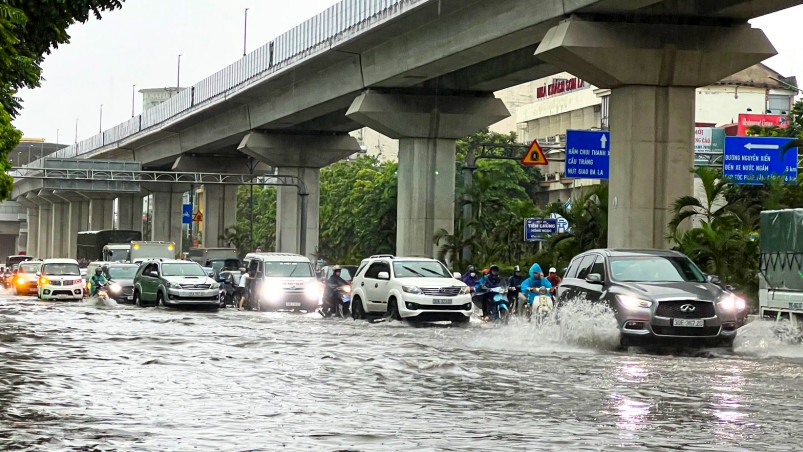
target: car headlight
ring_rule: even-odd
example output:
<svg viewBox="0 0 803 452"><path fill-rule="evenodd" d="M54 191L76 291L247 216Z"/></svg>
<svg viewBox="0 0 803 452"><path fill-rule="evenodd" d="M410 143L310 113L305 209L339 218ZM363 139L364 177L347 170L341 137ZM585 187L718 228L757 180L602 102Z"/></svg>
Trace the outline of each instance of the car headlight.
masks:
<svg viewBox="0 0 803 452"><path fill-rule="evenodd" d="M180 289L182 288L180 284L172 282L168 282L167 285L168 288L176 289Z"/></svg>
<svg viewBox="0 0 803 452"><path fill-rule="evenodd" d="M470 288L467 286L460 289L459 295L465 295L470 294Z"/></svg>
<svg viewBox="0 0 803 452"><path fill-rule="evenodd" d="M119 284L115 283L111 283L109 286L110 291L114 293L119 293L122 291L122 287Z"/></svg>
<svg viewBox="0 0 803 452"><path fill-rule="evenodd" d="M644 308L648 308L652 306L652 301L638 298L626 295L616 295L622 305L626 307L631 309Z"/></svg>
<svg viewBox="0 0 803 452"><path fill-rule="evenodd" d="M219 289L220 285L219 283L214 283L210 284L210 289Z"/></svg>
<svg viewBox="0 0 803 452"><path fill-rule="evenodd" d="M17 284L20 285L24 285L26 282L25 278L20 278L17 280Z"/></svg>
<svg viewBox="0 0 803 452"><path fill-rule="evenodd" d="M719 301L719 305L726 310L733 311L743 311L746 307L746 301L743 299L733 294L727 294Z"/></svg>
<svg viewBox="0 0 803 452"><path fill-rule="evenodd" d="M407 293L414 294L421 294L423 293L421 289L419 287L415 286L402 286L402 290Z"/></svg>
<svg viewBox="0 0 803 452"><path fill-rule="evenodd" d="M319 299L322 295L323 291L321 285L318 283L308 284L305 288L305 296L310 300L314 300Z"/></svg>

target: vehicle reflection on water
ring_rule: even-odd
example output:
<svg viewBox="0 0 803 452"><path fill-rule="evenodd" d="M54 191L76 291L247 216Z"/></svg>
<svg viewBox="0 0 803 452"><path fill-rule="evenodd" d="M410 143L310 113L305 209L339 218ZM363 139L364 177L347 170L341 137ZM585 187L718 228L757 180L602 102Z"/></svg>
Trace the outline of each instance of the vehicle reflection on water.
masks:
<svg viewBox="0 0 803 452"><path fill-rule="evenodd" d="M788 450L797 438L800 411L794 401L803 397L803 349L793 336L779 337L779 325L761 322L745 326L733 350L717 349L654 352L640 349L617 352L613 318L593 307L577 306L561 323L538 328L514 321L502 328L472 322L469 328L449 327L414 328L404 323L326 320L315 314L261 313L225 309L215 313L80 303L51 303L0 295L0 449L9 450L369 450L610 450L623 449Z"/></svg>

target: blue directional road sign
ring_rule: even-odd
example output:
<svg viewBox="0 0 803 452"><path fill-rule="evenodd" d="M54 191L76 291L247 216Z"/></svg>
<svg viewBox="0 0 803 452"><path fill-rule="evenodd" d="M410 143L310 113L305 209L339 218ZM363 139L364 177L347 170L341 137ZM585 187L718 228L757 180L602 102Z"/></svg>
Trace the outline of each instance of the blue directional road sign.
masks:
<svg viewBox="0 0 803 452"><path fill-rule="evenodd" d="M566 130L566 154L565 177L571 178L608 180L609 176L610 145L610 135L609 131L585 130Z"/></svg>
<svg viewBox="0 0 803 452"><path fill-rule="evenodd" d="M557 227L558 220L554 218L530 218L525 219L524 230L524 241L544 241L551 234L555 234L557 231L558 225Z"/></svg>
<svg viewBox="0 0 803 452"><path fill-rule="evenodd" d="M738 184L747 185L759 185L771 177L776 176L784 177L784 183L795 184L797 179L798 148L785 149L785 146L793 139L786 137L762 137L734 136L725 138L723 174Z"/></svg>
<svg viewBox="0 0 803 452"><path fill-rule="evenodd" d="M188 204L183 204L183 209L182 224L192 224L193 215L192 212L192 205Z"/></svg>

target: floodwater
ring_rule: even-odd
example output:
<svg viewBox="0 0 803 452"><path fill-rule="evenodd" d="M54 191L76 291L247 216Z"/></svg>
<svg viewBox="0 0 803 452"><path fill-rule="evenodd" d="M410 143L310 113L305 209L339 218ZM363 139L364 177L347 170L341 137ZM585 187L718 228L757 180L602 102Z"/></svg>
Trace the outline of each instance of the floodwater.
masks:
<svg viewBox="0 0 803 452"><path fill-rule="evenodd" d="M800 450L803 385L803 347L786 326L757 321L743 328L733 350L717 349L669 351L615 350L616 334L611 315L592 307L572 307L563 323L540 328L517 322L502 328L472 322L468 328L434 327L417 328L403 323L321 319L317 314L237 312L231 309L203 312L80 303L45 302L0 295L0 450L160 451L337 450L387 451L466 450L493 451L532 450Z"/></svg>

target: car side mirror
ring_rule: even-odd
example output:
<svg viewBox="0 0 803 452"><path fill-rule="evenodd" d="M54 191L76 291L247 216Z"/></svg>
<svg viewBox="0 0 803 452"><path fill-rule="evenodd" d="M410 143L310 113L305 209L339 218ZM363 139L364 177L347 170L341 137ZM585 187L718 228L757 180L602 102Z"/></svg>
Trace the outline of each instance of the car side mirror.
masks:
<svg viewBox="0 0 803 452"><path fill-rule="evenodd" d="M383 280L389 280L390 278L389 272L379 272L377 276L378 279Z"/></svg>
<svg viewBox="0 0 803 452"><path fill-rule="evenodd" d="M588 275L587 275L585 279L587 283L594 284L601 284L603 283L602 276L599 274L593 273Z"/></svg>
<svg viewBox="0 0 803 452"><path fill-rule="evenodd" d="M721 282L720 278L716 275L707 275L707 277L706 278L708 282L712 284L719 285Z"/></svg>
<svg viewBox="0 0 803 452"><path fill-rule="evenodd" d="M458 272L454 272L453 275L454 278L460 280L462 275Z"/></svg>
<svg viewBox="0 0 803 452"><path fill-rule="evenodd" d="M212 278L216 277L215 276L215 275L214 271L210 272L207 272L207 276L211 277Z"/></svg>

